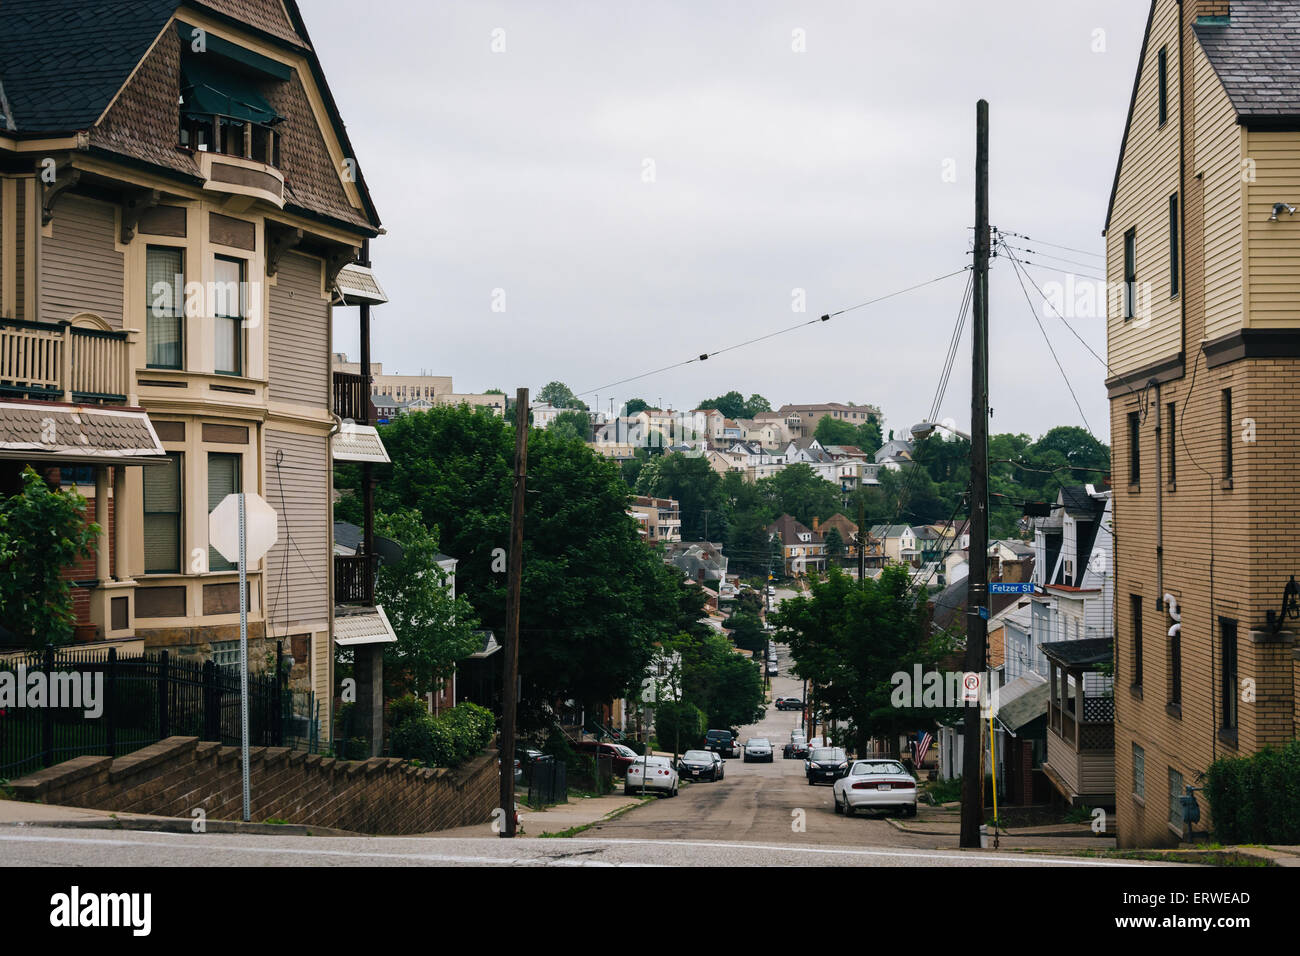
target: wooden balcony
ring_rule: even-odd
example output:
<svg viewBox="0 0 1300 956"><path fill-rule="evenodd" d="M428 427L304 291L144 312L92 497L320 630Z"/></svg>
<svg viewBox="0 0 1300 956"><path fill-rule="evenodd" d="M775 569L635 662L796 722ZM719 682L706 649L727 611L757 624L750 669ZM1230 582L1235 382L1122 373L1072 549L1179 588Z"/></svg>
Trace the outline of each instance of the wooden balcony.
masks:
<svg viewBox="0 0 1300 956"><path fill-rule="evenodd" d="M1073 805L1113 805L1115 787L1114 700L1105 687L1111 682L1098 677L1099 666L1111 658L1110 639L1086 639L1072 642L1054 642L1041 645L1049 664L1050 684L1048 711L1047 756L1042 769L1056 789Z"/></svg>
<svg viewBox="0 0 1300 956"><path fill-rule="evenodd" d="M358 555L334 555L335 580L334 585L334 599L336 605L352 605L375 606L375 582L379 555L356 554Z"/></svg>
<svg viewBox="0 0 1300 956"><path fill-rule="evenodd" d="M357 374L335 371L333 375L333 410L341 419L362 425L375 424L376 418L370 398L369 380L367 376Z"/></svg>
<svg viewBox="0 0 1300 956"><path fill-rule="evenodd" d="M129 350L130 332L111 330L98 320L92 325L78 325L71 321L43 323L4 319L0 321L0 395L71 403L121 405L132 395Z"/></svg>

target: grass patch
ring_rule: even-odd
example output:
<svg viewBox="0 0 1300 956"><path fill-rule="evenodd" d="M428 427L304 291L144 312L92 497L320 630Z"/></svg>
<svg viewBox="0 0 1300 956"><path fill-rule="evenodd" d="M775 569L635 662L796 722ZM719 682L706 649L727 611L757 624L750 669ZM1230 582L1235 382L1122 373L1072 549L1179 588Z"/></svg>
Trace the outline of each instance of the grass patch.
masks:
<svg viewBox="0 0 1300 956"><path fill-rule="evenodd" d="M275 825L287 825L291 822L286 819L275 817L271 817L263 821L264 824Z"/></svg>
<svg viewBox="0 0 1300 956"><path fill-rule="evenodd" d="M595 821L585 824L575 826L559 832L542 832L538 838L571 838L597 825L614 820L626 813L655 799L653 796L642 796L638 802L618 809Z"/></svg>

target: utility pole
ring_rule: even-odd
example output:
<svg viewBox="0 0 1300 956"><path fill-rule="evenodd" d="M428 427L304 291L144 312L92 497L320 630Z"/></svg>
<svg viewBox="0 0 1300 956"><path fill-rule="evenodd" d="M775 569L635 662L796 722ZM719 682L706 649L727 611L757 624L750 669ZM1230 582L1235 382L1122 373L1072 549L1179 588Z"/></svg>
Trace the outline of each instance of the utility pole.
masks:
<svg viewBox="0 0 1300 956"><path fill-rule="evenodd" d="M527 455L529 390L521 387L516 394L516 416L515 469L507 572L506 637L504 658L502 731L500 737L500 804L505 814L505 825L501 837L512 838L516 835L516 823L513 768L518 691L518 659L521 585Z"/></svg>
<svg viewBox="0 0 1300 956"><path fill-rule="evenodd" d="M981 689L986 669L987 620L988 480L988 281L990 250L988 181L989 131L988 102L982 99L977 102L977 123L973 297L971 439L970 464L970 537L968 586L966 672L981 674ZM979 848L983 813L982 732L978 701L964 706L961 825L960 847Z"/></svg>

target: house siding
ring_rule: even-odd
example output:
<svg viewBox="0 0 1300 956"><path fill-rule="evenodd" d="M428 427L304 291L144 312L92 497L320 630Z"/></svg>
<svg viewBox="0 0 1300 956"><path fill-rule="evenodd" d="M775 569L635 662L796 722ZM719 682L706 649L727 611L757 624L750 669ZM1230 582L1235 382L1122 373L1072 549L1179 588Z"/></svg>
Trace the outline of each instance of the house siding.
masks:
<svg viewBox="0 0 1300 956"><path fill-rule="evenodd" d="M1244 129L1236 124L1235 112L1223 87L1200 46L1192 42L1195 89L1194 132L1192 138L1195 156L1188 184L1196 183L1200 208L1187 210L1188 272L1195 262L1202 283L1195 287L1189 281L1189 321L1202 315L1202 300L1206 337L1214 338L1241 327L1245 295L1241 254L1244 177L1249 174L1243 165ZM1194 349L1196 340L1188 333L1188 350Z"/></svg>
<svg viewBox="0 0 1300 956"><path fill-rule="evenodd" d="M123 326L123 300L125 283L124 256L114 248L117 232L115 208L110 204L77 196L64 196L56 205L50 234L41 241L39 296L41 321L52 322L66 320L81 312L94 312L118 330Z"/></svg>
<svg viewBox="0 0 1300 956"><path fill-rule="evenodd" d="M332 522L330 518L328 438L324 435L269 428L265 432L266 456L265 497L278 514L278 540L267 555L265 599L269 633L277 637L328 628Z"/></svg>
<svg viewBox="0 0 1300 956"><path fill-rule="evenodd" d="M274 402L287 402L322 408L330 407L329 382L330 371L329 304L322 292L322 260L291 252L281 258L275 284L270 289L269 350L269 397Z"/></svg>

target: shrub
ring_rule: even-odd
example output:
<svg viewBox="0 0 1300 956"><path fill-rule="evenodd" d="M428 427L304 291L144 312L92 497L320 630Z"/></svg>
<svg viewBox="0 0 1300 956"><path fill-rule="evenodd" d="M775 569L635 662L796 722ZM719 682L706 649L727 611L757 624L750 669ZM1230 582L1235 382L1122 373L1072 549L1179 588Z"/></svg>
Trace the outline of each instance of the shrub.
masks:
<svg viewBox="0 0 1300 956"><path fill-rule="evenodd" d="M390 737L390 751L393 755L416 760L427 766L454 768L477 755L490 741L495 728L495 720L491 712L475 704L465 702L436 717L426 713L416 713L413 708L404 706L401 712L408 715L393 731Z"/></svg>
<svg viewBox="0 0 1300 956"><path fill-rule="evenodd" d="M398 728L408 720L428 715L428 707L422 700L412 695L393 700L389 703L388 708L390 726L394 729Z"/></svg>
<svg viewBox="0 0 1300 956"><path fill-rule="evenodd" d="M1249 757L1223 758L1210 765L1205 791L1210 807L1216 838L1224 844L1256 843L1267 844L1300 844L1300 740L1293 740L1280 748L1267 748Z"/></svg>

